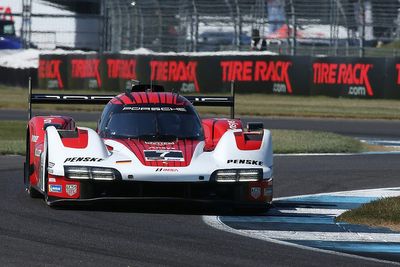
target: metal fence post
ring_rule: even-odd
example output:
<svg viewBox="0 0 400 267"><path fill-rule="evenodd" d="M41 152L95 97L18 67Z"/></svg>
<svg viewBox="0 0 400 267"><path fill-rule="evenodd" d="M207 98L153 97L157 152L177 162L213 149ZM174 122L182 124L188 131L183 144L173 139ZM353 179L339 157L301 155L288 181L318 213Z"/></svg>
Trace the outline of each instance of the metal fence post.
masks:
<svg viewBox="0 0 400 267"><path fill-rule="evenodd" d="M295 9L294 5L293 0L290 0L292 24L293 30L292 28L291 35L291 44L292 42L291 49L291 55L296 55L297 43L297 27L296 18ZM288 24L288 28L290 28L289 26Z"/></svg>

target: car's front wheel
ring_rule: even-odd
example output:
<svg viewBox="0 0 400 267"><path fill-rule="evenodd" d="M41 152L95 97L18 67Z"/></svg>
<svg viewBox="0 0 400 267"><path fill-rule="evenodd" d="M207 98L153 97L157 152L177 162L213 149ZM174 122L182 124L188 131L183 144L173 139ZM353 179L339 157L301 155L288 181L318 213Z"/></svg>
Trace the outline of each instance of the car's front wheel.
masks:
<svg viewBox="0 0 400 267"><path fill-rule="evenodd" d="M41 198L42 196L42 194L31 185L30 180L31 171L30 160L30 151L31 147L30 140L30 136L29 131L27 131L26 140L26 156L24 166L24 181L25 187L27 192L31 198Z"/></svg>

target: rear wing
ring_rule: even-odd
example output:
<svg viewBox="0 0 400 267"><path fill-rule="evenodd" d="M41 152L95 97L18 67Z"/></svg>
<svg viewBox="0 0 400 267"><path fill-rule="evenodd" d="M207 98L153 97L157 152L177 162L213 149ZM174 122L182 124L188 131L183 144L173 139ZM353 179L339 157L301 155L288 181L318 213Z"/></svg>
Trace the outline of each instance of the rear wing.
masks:
<svg viewBox="0 0 400 267"><path fill-rule="evenodd" d="M28 119L30 120L32 116L32 104L101 104L105 105L112 99L116 96L114 95L98 95L76 94L33 94L32 89L31 78L29 82L28 115ZM211 106L230 107L230 116L233 120L235 109L235 92L234 81L231 84L231 96L185 96L193 105L198 106Z"/></svg>

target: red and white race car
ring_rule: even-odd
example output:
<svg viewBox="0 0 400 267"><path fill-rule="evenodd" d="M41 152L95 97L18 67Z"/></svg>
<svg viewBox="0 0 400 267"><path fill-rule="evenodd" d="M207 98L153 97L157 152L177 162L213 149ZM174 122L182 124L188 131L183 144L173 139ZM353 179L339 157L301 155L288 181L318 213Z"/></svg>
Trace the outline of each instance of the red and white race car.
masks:
<svg viewBox="0 0 400 267"><path fill-rule="evenodd" d="M30 119L27 128L25 175L25 187L31 197L44 197L47 204L51 205L62 202L91 201L102 199L181 199L185 200L227 202L235 206L266 209L272 200L273 170L273 157L270 131L264 129L261 123L251 123L244 130L240 120L231 118L200 119L193 105L231 106L233 111L234 96L222 97L182 96L176 93L164 92L162 86L148 85L137 85L132 87L132 91L115 96L93 95L62 95L30 94L30 111L32 103L60 103L93 104L107 103L99 120L97 130L76 126L74 120L67 116L37 116Z"/></svg>

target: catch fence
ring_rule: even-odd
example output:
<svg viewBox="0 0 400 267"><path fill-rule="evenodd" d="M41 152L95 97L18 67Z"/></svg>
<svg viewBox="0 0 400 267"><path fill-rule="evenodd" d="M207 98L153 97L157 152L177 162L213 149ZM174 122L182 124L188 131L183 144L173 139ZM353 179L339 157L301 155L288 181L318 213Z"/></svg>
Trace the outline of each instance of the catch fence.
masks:
<svg viewBox="0 0 400 267"><path fill-rule="evenodd" d="M142 47L158 52L224 51L229 50L245 51L250 50L269 50L279 54L302 55L371 56L397 55L396 46L392 44L399 36L399 9L400 5L398 0L239 0L123 0L106 1L102 0L102 13L104 20L102 50L115 52L123 50L132 50ZM260 39L259 47L250 44L258 40L258 35Z"/></svg>

